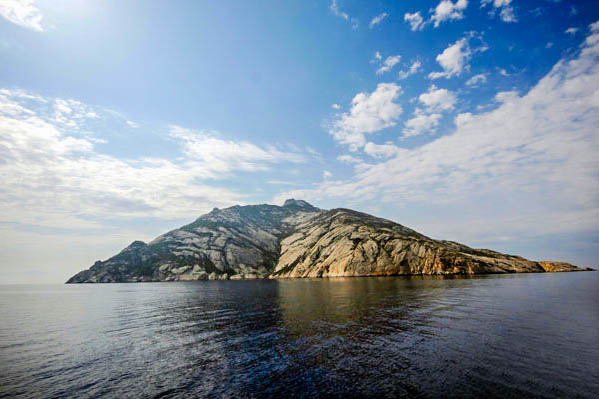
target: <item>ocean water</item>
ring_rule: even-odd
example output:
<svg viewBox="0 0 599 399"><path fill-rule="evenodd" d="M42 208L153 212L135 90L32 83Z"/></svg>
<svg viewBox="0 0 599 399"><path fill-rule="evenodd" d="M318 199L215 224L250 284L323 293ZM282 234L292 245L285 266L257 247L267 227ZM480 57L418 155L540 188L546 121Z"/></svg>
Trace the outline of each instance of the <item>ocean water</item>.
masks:
<svg viewBox="0 0 599 399"><path fill-rule="evenodd" d="M91 285L30 285L0 286L0 397L39 398L87 397L99 398L148 397L380 397L596 398L599 392L599 273L583 272L483 276L471 278L348 278L313 280L257 281L217 281Z"/></svg>

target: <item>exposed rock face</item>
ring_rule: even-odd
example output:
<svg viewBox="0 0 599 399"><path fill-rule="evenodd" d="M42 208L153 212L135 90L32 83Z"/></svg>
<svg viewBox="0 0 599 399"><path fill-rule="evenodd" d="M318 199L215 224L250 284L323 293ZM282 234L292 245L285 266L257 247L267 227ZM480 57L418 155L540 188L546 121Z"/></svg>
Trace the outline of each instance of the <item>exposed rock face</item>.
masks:
<svg viewBox="0 0 599 399"><path fill-rule="evenodd" d="M103 262L98 261L92 267L73 276L67 283L81 283L237 279L346 276L410 275L417 274L469 274L559 271L576 271L582 269L566 263L545 261L537 262L488 250L471 248L455 242L434 240L394 222L347 209L319 210L303 200L286 200L282 207L270 205L236 206L221 210L215 209L190 224L164 234L147 244L137 240L115 256Z"/></svg>
<svg viewBox="0 0 599 399"><path fill-rule="evenodd" d="M314 218L298 226L295 233L283 239L281 246L281 256L273 273L274 277L302 277L402 275L427 274L465 274L527 272L544 272L543 268L536 262L519 257L501 254L490 250L476 250L454 242L434 240L405 227L390 221L346 209L337 209L319 214Z"/></svg>
<svg viewBox="0 0 599 399"><path fill-rule="evenodd" d="M577 271L581 269L576 266L565 262L547 261L539 261L539 263L543 269L547 272L564 272ZM589 268L588 268L585 270L594 270Z"/></svg>

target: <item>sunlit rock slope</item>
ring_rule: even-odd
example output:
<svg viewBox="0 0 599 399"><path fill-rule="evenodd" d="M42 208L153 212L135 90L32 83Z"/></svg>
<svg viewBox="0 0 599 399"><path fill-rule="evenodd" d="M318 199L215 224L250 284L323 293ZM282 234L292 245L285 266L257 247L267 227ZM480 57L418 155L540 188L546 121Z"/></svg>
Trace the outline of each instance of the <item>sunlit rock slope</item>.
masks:
<svg viewBox="0 0 599 399"><path fill-rule="evenodd" d="M216 208L192 223L160 236L148 244L137 240L109 260L96 262L92 267L71 277L66 283L87 283L229 279L358 276L418 275L427 274L435 275L567 271L583 270L567 263L546 261L538 262L485 249L473 249L455 242L435 240L394 222L347 209L321 210L304 201L290 199L282 206L267 205L235 206L221 210Z"/></svg>

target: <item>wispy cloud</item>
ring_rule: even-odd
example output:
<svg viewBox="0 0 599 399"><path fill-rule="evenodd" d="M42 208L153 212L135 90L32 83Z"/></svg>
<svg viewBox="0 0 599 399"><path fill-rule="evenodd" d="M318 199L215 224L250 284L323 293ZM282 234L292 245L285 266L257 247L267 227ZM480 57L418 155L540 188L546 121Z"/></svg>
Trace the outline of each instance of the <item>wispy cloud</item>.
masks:
<svg viewBox="0 0 599 399"><path fill-rule="evenodd" d="M0 3L0 16L17 25L32 30L42 32L44 29L41 23L43 18L41 11L35 6L36 0L2 0Z"/></svg>
<svg viewBox="0 0 599 399"><path fill-rule="evenodd" d="M89 107L74 100L48 99L4 89L0 92L0 173L3 177L3 199L0 203L1 221L59 228L98 228L98 223L91 220L148 217L167 219L186 217L206 211L216 204L224 206L243 201L244 195L208 182L220 178L225 178L236 172L253 172L266 170L276 164L295 164L305 162L305 157L299 153L284 151L271 146L263 147L247 142L222 139L217 134L191 130L176 126L170 128L170 138L180 145L183 157L179 159L144 157L129 159L112 156L96 150L96 143L105 141L90 134L85 127L88 122L101 120L104 116L98 108L91 114Z"/></svg>
<svg viewBox="0 0 599 399"><path fill-rule="evenodd" d="M481 9L491 4L491 11L489 11L489 15L493 17L499 10L499 15L501 20L509 23L518 21L514 8L511 5L512 0L481 0Z"/></svg>
<svg viewBox="0 0 599 399"><path fill-rule="evenodd" d="M337 0L332 0L330 7L331 12L336 16L346 20L350 22L352 26L353 29L356 29L359 25L359 21L355 18L351 18L348 13L345 12L341 10L337 2Z"/></svg>
<svg viewBox="0 0 599 399"><path fill-rule="evenodd" d="M379 75L389 71L396 65L400 62L402 56L398 55L393 55L395 56L388 56L384 61L381 66L377 69L376 74Z"/></svg>
<svg viewBox="0 0 599 399"><path fill-rule="evenodd" d="M398 80L403 80L416 73L420 70L422 65L420 61L414 61L410 66L408 70L406 71L399 71L398 76Z"/></svg>
<svg viewBox="0 0 599 399"><path fill-rule="evenodd" d="M189 161L195 163L196 173L205 178L216 178L233 171L259 171L268 170L272 164L279 163L285 161L295 163L305 162L305 158L297 153L284 152L272 146L264 148L248 142L221 139L215 132L200 131L184 128L173 124L170 128L170 136L181 140L183 147L183 151Z"/></svg>
<svg viewBox="0 0 599 399"><path fill-rule="evenodd" d="M345 155L338 156L337 159L338 160L341 162L352 164L356 163L360 163L363 161L362 160L352 155L345 154Z"/></svg>
<svg viewBox="0 0 599 399"><path fill-rule="evenodd" d="M346 13L340 10L340 9L337 3L337 0L332 0L330 7L330 9L333 13L333 14L346 20L350 19L349 18L349 15Z"/></svg>
<svg viewBox="0 0 599 399"><path fill-rule="evenodd" d="M472 87L476 87L487 82L487 78L486 74L479 74L472 76L467 82L466 80L466 85Z"/></svg>
<svg viewBox="0 0 599 399"><path fill-rule="evenodd" d="M384 12L374 17L371 21L369 25L370 30L371 29L376 25L383 21L388 15L386 12Z"/></svg>

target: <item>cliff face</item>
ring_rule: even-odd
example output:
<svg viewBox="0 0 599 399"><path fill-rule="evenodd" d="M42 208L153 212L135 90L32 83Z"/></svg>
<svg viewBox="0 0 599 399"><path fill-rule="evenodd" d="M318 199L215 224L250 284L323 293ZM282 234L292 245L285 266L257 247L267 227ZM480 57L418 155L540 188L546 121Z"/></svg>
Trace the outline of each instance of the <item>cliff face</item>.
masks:
<svg viewBox="0 0 599 399"><path fill-rule="evenodd" d="M566 263L545 261L537 262L488 250L473 249L455 242L434 240L394 222L347 209L321 210L303 201L287 200L282 207L270 205L236 206L222 210L216 209L190 224L164 234L147 244L137 240L115 256L105 261L98 261L92 267L73 276L67 283L161 281L215 279L272 278L433 274L469 274L560 271L574 271L582 269Z"/></svg>
<svg viewBox="0 0 599 399"><path fill-rule="evenodd" d="M523 272L543 272L544 270L539 263L515 256L506 255L488 250L476 250L454 242L434 240L398 224L361 213L345 209L337 209L322 213L306 222L297 226L296 231L281 241L281 255L272 277L377 276L427 274L469 274Z"/></svg>

